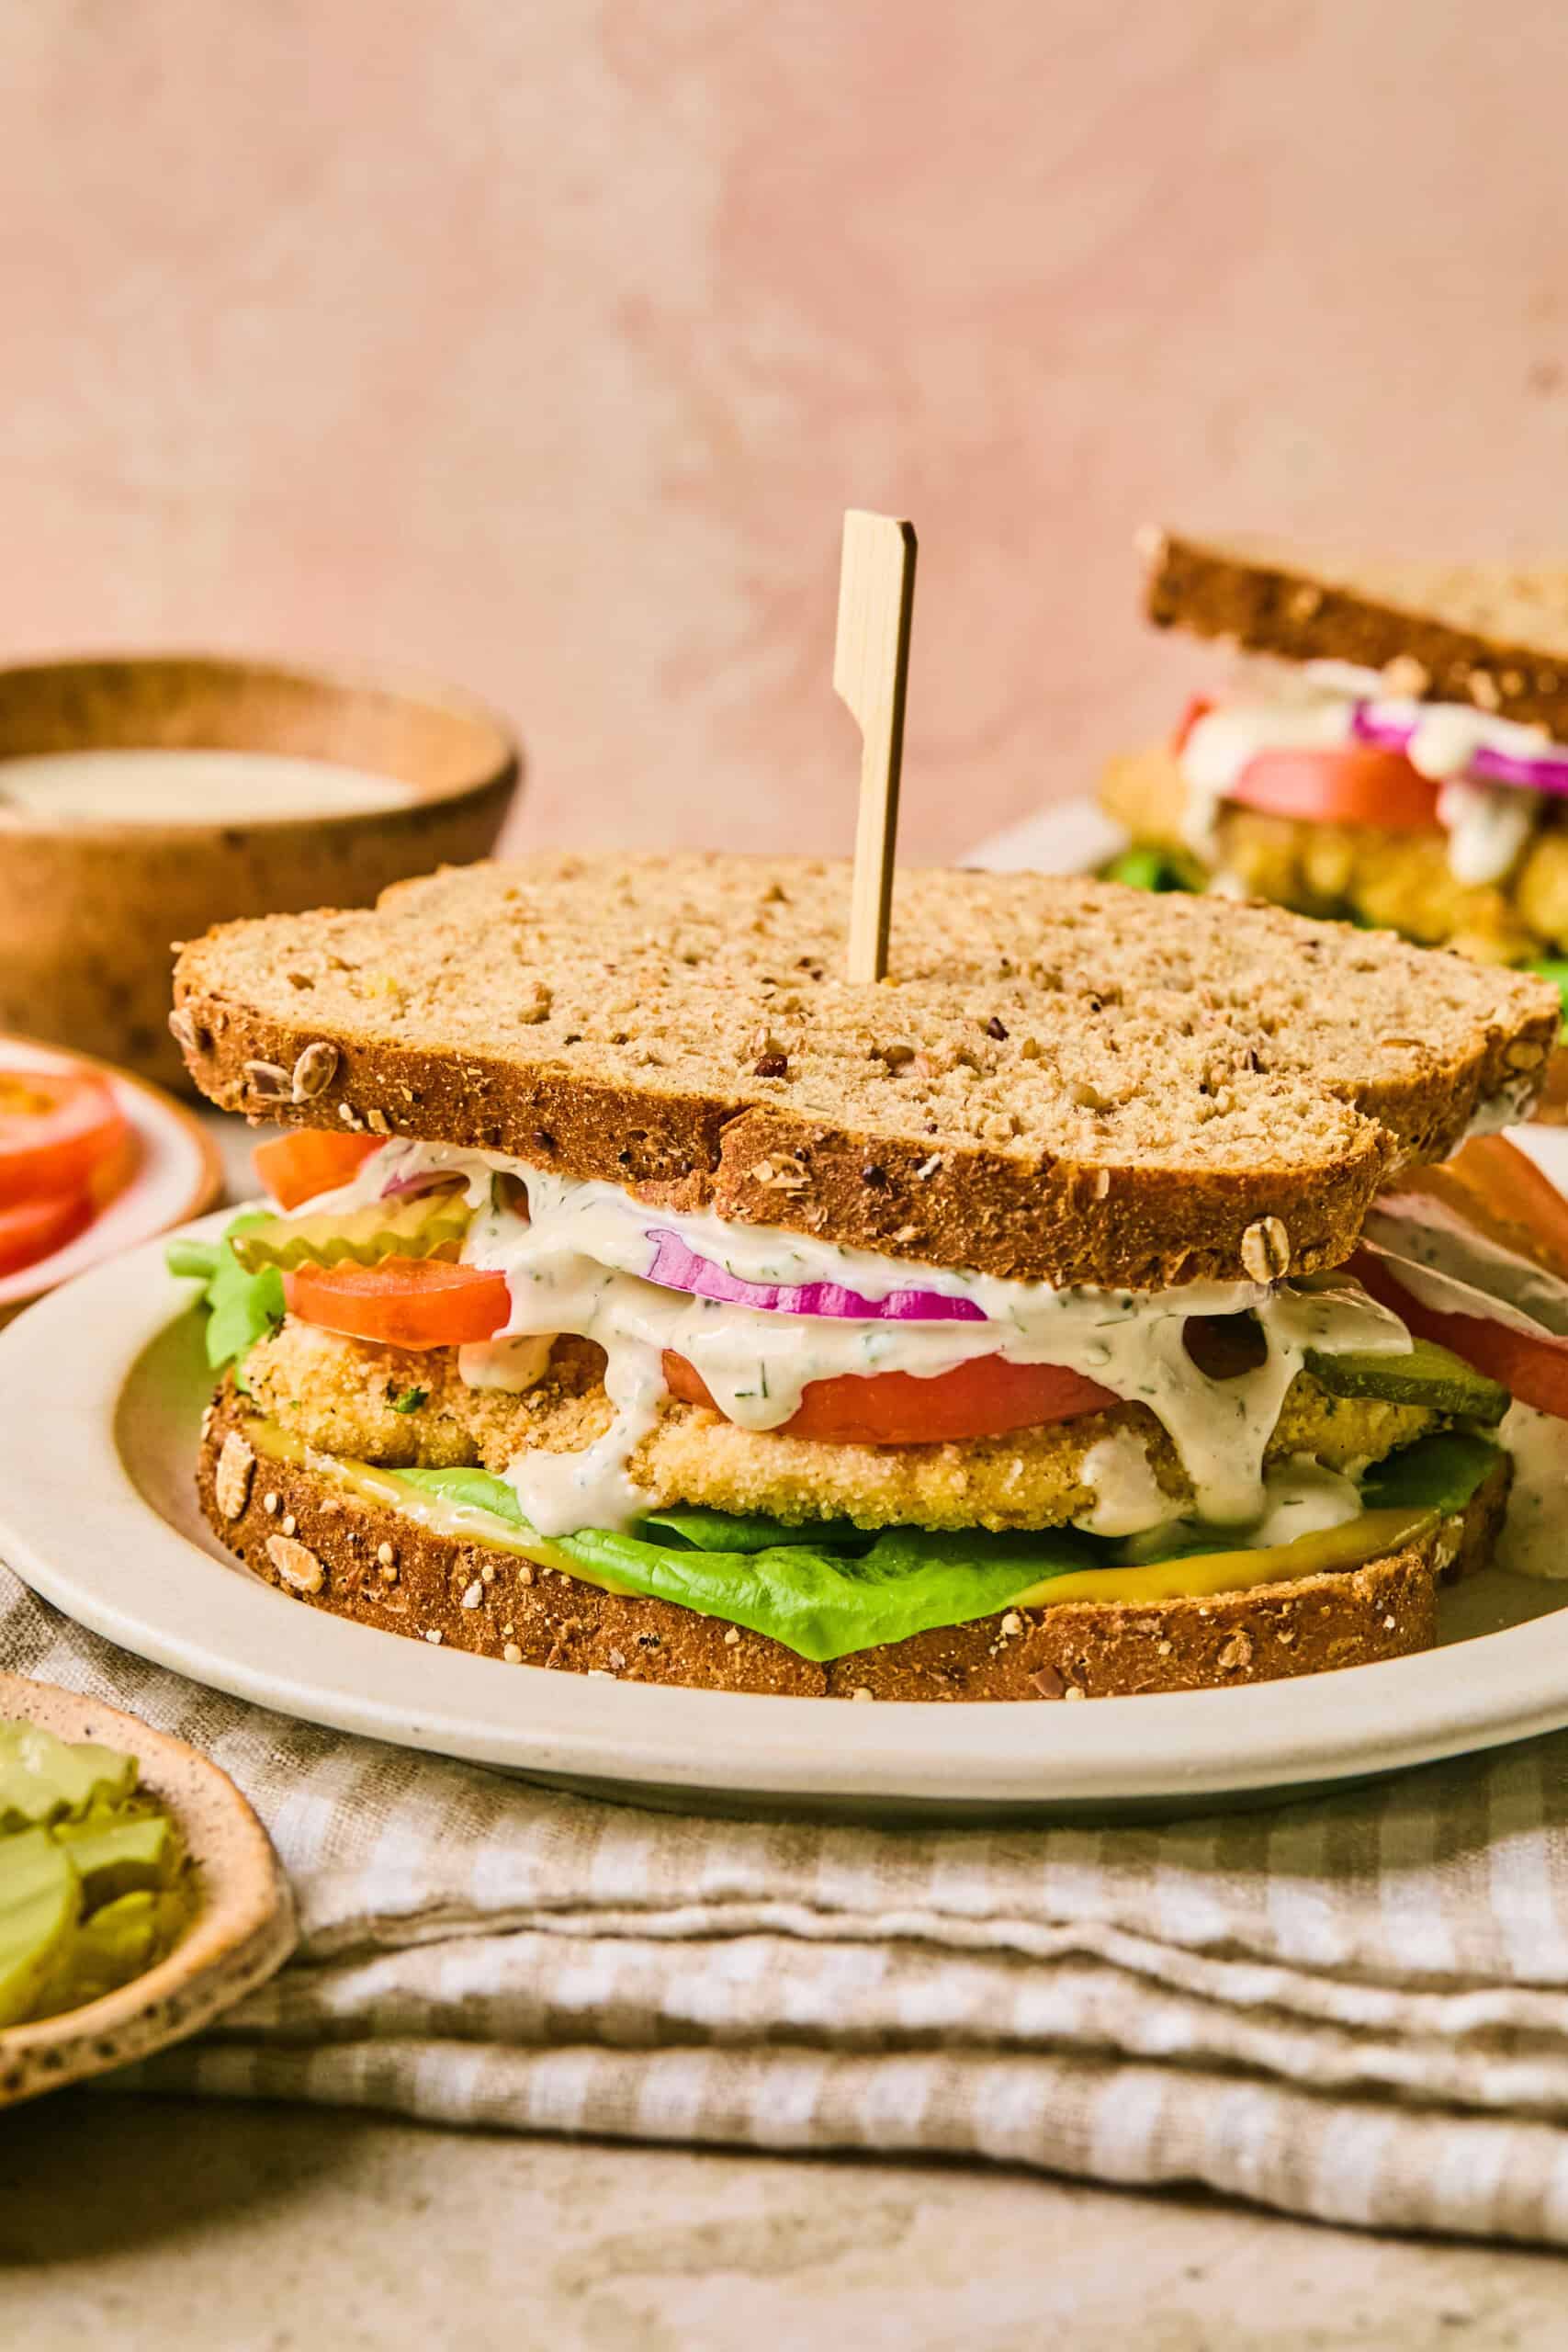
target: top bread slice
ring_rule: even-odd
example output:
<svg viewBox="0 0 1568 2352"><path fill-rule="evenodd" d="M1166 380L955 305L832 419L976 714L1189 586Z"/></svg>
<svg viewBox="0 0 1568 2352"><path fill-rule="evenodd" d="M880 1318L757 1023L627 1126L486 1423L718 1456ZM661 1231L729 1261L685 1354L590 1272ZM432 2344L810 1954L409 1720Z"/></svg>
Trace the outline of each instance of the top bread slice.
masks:
<svg viewBox="0 0 1568 2352"><path fill-rule="evenodd" d="M1507 1093L1519 1107L1540 1083L1560 1019L1556 991L1540 981L1255 903L1144 893L1084 879L905 869L897 881L888 978L870 987L843 980L850 868L840 864L724 855L540 855L445 872L388 890L375 910L278 916L221 926L179 956L172 1024L204 1093L254 1118L450 1141L637 1190L656 1204L697 1208L918 1261L1012 1277L1154 1289L1203 1276L1240 1281L1334 1265L1353 1248L1372 1194L1404 1165L1451 1151L1478 1111Z"/></svg>
<svg viewBox="0 0 1568 2352"><path fill-rule="evenodd" d="M1494 715L1545 728L1555 740L1568 742L1568 566L1404 562L1324 557L1264 539L1202 540L1154 531L1145 539L1146 609L1150 620L1293 661L1334 660L1392 673L1389 691L1415 698L1469 704Z"/></svg>

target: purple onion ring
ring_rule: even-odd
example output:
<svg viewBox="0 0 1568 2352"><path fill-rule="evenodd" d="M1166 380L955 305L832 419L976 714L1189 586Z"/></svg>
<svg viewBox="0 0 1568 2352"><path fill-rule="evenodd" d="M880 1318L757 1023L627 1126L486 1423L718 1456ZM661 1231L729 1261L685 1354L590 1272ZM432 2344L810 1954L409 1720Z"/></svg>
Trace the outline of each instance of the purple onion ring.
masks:
<svg viewBox="0 0 1568 2352"><path fill-rule="evenodd" d="M1473 753L1464 773L1485 782L1568 796L1568 752L1551 751L1524 758L1483 744ZM1352 712L1352 734L1358 741L1404 752L1416 732L1418 722L1378 718L1371 704L1357 703Z"/></svg>
<svg viewBox="0 0 1568 2352"><path fill-rule="evenodd" d="M416 1195L442 1186L451 1186L461 1181L459 1171L453 1169L426 1168L405 1175L392 1177L384 1183L379 1197L383 1199L400 1198Z"/></svg>
<svg viewBox="0 0 1568 2352"><path fill-rule="evenodd" d="M900 1290L875 1300L830 1282L792 1285L753 1283L733 1276L717 1264L691 1251L674 1231L650 1228L647 1236L657 1252L645 1278L657 1284L713 1300L767 1311L818 1317L908 1322L982 1322L988 1319L975 1301L919 1289Z"/></svg>

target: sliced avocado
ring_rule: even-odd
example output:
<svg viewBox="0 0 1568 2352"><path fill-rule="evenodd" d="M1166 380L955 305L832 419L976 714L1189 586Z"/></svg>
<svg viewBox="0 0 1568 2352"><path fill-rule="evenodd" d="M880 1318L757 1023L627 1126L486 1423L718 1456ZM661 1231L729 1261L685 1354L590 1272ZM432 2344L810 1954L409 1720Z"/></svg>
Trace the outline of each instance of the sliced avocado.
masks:
<svg viewBox="0 0 1568 2352"><path fill-rule="evenodd" d="M45 1993L66 1973L76 1938L81 1887L68 1853L44 1828L36 1827L7 1838L0 1848L0 2028L28 2018Z"/></svg>
<svg viewBox="0 0 1568 2352"><path fill-rule="evenodd" d="M1362 1397L1424 1408L1435 1413L1495 1426L1507 1410L1511 1400L1508 1391L1437 1343L1417 1339L1407 1352L1329 1353L1307 1351L1304 1368L1326 1394L1346 1398Z"/></svg>
<svg viewBox="0 0 1568 2352"><path fill-rule="evenodd" d="M138 1769L135 1758L95 1744L66 1745L41 1726L28 1722L0 1722L0 1832L25 1829L64 1818L80 1818L95 1803L112 1804L125 1801L136 1785Z"/></svg>

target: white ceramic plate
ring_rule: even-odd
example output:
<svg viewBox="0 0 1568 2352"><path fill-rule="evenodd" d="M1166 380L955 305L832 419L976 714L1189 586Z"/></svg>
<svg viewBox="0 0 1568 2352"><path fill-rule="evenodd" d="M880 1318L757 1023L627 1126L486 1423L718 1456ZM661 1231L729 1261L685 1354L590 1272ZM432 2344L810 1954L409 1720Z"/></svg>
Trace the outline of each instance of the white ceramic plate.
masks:
<svg viewBox="0 0 1568 2352"><path fill-rule="evenodd" d="M0 1555L48 1600L122 1646L236 1695L322 1724L637 1800L873 1815L942 1814L953 1817L1182 1809L1367 1776L1568 1724L1568 1589L1485 1572L1455 1595L1444 1647L1423 1657L1242 1690L1106 1700L1082 1705L853 1703L672 1690L502 1665L355 1625L279 1594L223 1552L198 1516L192 1486L200 1414L211 1386L188 1287L166 1275L156 1243L93 1272L35 1306L0 1337ZM202 1238L221 1230L222 1214L189 1228Z"/></svg>
<svg viewBox="0 0 1568 2352"><path fill-rule="evenodd" d="M354 1625L265 1587L216 1544L195 1505L194 1475L200 1414L211 1387L187 1286L166 1276L159 1244L109 1264L39 1306L0 1340L0 1556L66 1613L126 1647L222 1690L306 1720L637 1801L874 1816L937 1815L955 1819L1191 1812L1213 1803L1255 1802L1383 1773L1568 1725L1568 1586L1486 1572L1447 1599L1442 1646L1427 1656L1252 1689L1100 1701L1084 1705L848 1703L671 1690L501 1665ZM1074 801L988 842L971 863L1070 871L1116 846L1089 804ZM1568 1183L1568 1136L1521 1136L1560 1183ZM222 1229L218 1216L191 1229L202 1237Z"/></svg>
<svg viewBox="0 0 1568 2352"><path fill-rule="evenodd" d="M0 1279L0 1323L16 1314L23 1306L93 1265L192 1217L220 1196L223 1172L218 1149L197 1116L155 1087L94 1058L16 1037L0 1035L0 1067L39 1071L93 1070L107 1080L130 1126L137 1148L137 1164L129 1181L84 1231L62 1249Z"/></svg>

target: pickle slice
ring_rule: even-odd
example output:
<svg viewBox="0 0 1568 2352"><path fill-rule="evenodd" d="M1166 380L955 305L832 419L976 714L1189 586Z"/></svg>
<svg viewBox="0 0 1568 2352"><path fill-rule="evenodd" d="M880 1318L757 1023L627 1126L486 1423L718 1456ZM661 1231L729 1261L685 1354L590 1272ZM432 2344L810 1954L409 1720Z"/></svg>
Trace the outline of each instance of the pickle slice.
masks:
<svg viewBox="0 0 1568 2352"><path fill-rule="evenodd" d="M68 1745L42 1726L23 1721L0 1724L0 1833L26 1829L64 1819L80 1819L96 1804L114 1805L127 1799L138 1781L136 1759L92 1742Z"/></svg>
<svg viewBox="0 0 1568 2352"><path fill-rule="evenodd" d="M53 2003L50 2013L82 2005L118 1988L149 1968L174 1941L164 1924L165 1896L150 1889L136 1889L106 1903L84 1921L78 1932L67 1984L51 1989Z"/></svg>
<svg viewBox="0 0 1568 2352"><path fill-rule="evenodd" d="M179 1866L181 1848L169 1817L160 1814L149 1814L126 1819L110 1818L78 1827L67 1826L56 1831L56 1840L65 1849L81 1881L87 1910L112 1904L126 1894L141 1891L158 1892L171 1884Z"/></svg>
<svg viewBox="0 0 1568 2352"><path fill-rule="evenodd" d="M473 1215L462 1189L448 1188L397 1201L380 1200L345 1213L324 1212L299 1218L267 1217L231 1234L231 1246L241 1266L251 1274L271 1266L286 1272L307 1263L326 1267L350 1262L368 1266L392 1256L417 1259L456 1255Z"/></svg>
<svg viewBox="0 0 1568 2352"><path fill-rule="evenodd" d="M1434 1341L1417 1339L1407 1352L1331 1353L1307 1351L1304 1367L1320 1387L1332 1396L1348 1398L1361 1397L1425 1408L1434 1412L1493 1426L1502 1419L1511 1401L1509 1391Z"/></svg>
<svg viewBox="0 0 1568 2352"><path fill-rule="evenodd" d="M81 1886L68 1854L43 1828L33 1828L7 1838L0 1847L0 2028L27 2018L67 1968L76 1937Z"/></svg>

